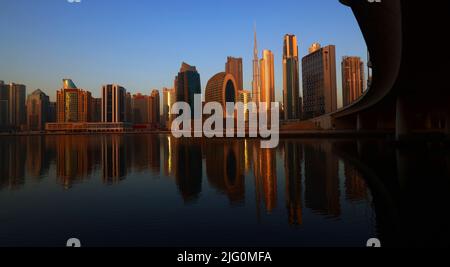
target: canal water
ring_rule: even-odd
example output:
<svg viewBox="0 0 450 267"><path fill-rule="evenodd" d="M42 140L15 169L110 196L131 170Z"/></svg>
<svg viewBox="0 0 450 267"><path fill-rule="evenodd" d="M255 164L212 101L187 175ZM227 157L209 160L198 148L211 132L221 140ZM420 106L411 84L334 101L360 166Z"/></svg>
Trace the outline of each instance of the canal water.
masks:
<svg viewBox="0 0 450 267"><path fill-rule="evenodd" d="M69 238L79 238L84 246L217 246L236 247L259 246L294 247L301 246L326 246L363 247L369 238L380 238L385 246L416 246L439 245L448 234L449 222L445 215L448 209L444 203L449 194L450 161L449 150L443 147L422 146L411 148L399 148L383 140L373 139L354 140L346 139L282 139L276 149L262 149L258 140L214 139L177 139L168 135L120 135L0 137L0 246L64 246Z"/></svg>

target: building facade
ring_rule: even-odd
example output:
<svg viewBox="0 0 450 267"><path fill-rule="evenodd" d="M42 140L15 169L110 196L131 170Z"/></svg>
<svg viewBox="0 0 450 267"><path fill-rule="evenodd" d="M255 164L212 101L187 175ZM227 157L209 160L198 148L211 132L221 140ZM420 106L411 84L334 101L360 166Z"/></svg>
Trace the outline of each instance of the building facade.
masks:
<svg viewBox="0 0 450 267"><path fill-rule="evenodd" d="M100 98L92 98L92 103L91 101L92 107L92 122L101 122L102 120L101 112L102 108L102 99Z"/></svg>
<svg viewBox="0 0 450 267"><path fill-rule="evenodd" d="M341 65L342 67L342 82L343 104L344 107L349 105L361 97L365 89L365 85L364 64L360 57L350 57L346 56L348 57L343 57Z"/></svg>
<svg viewBox="0 0 450 267"><path fill-rule="evenodd" d="M285 35L284 39L283 60L283 92L284 120L293 120L301 118L301 104L299 103L301 100L300 96L299 73L299 65L298 50L297 39L295 35Z"/></svg>
<svg viewBox="0 0 450 267"><path fill-rule="evenodd" d="M8 124L9 114L8 100L9 96L9 86L4 83L4 81L0 81L0 129L2 129L6 128Z"/></svg>
<svg viewBox="0 0 450 267"><path fill-rule="evenodd" d="M88 91L77 88L73 81L69 79L63 79L63 88L57 91L57 123L68 123L87 122L91 121L92 111L91 109L92 105L92 97L90 92Z"/></svg>
<svg viewBox="0 0 450 267"><path fill-rule="evenodd" d="M26 86L21 84L10 83L8 90L8 112L9 117L8 122L9 126L15 129L19 129L26 124Z"/></svg>
<svg viewBox="0 0 450 267"><path fill-rule="evenodd" d="M161 114L160 109L160 96L159 91L155 89L154 91L153 89L149 98L149 122L152 126L159 127L160 123L160 118Z"/></svg>
<svg viewBox="0 0 450 267"><path fill-rule="evenodd" d="M248 103L252 102L252 92L247 90L240 90L242 91L238 91L238 97L239 95L238 101L244 104L245 114L245 120L246 122L249 121L249 110Z"/></svg>
<svg viewBox="0 0 450 267"><path fill-rule="evenodd" d="M271 104L273 102L275 102L275 89L274 66L274 57L273 53L269 50L263 50L263 56L260 62L260 73L261 77L260 94L260 102L266 103L267 111L270 110Z"/></svg>
<svg viewBox="0 0 450 267"><path fill-rule="evenodd" d="M337 110L337 97L336 74L336 69L335 46L331 45L321 48L319 44L315 43L309 50L311 53L302 58L303 94L303 116L305 119L309 119L333 112Z"/></svg>
<svg viewBox="0 0 450 267"><path fill-rule="evenodd" d="M236 82L237 88L238 92L239 91L243 90L243 69L242 58L227 57L227 62L225 66L225 73L233 75L233 76Z"/></svg>
<svg viewBox="0 0 450 267"><path fill-rule="evenodd" d="M201 94L201 86L200 75L197 71L196 66L191 66L183 62L179 73L176 78L176 96L177 102L185 102L189 104L191 108L192 116L194 111L194 96L197 94Z"/></svg>
<svg viewBox="0 0 450 267"><path fill-rule="evenodd" d="M208 82L205 91L205 102L208 103L213 102L217 102L221 104L224 110L224 116L225 114L226 102L236 103L238 100L238 92L236 82L234 79L234 76L225 72L221 72L213 76Z"/></svg>
<svg viewBox="0 0 450 267"><path fill-rule="evenodd" d="M102 86L102 97L101 112L102 122L116 123L125 122L126 120L126 100L127 94L125 88L119 85L115 84L110 84Z"/></svg>
<svg viewBox="0 0 450 267"><path fill-rule="evenodd" d="M50 101L48 96L39 89L37 89L32 93L28 96L26 105L27 107L27 129L30 131L41 131L45 130L45 125L48 121L48 114L50 107Z"/></svg>
<svg viewBox="0 0 450 267"><path fill-rule="evenodd" d="M149 106L150 102L149 100L149 96L139 93L132 96L132 110L133 118L132 122L137 125L145 125L150 123L149 116Z"/></svg>
<svg viewBox="0 0 450 267"><path fill-rule="evenodd" d="M173 119L171 113L170 115L172 106L175 102L175 90L173 89L164 88L163 91L163 102L162 106L163 118L162 124L166 129L170 129Z"/></svg>

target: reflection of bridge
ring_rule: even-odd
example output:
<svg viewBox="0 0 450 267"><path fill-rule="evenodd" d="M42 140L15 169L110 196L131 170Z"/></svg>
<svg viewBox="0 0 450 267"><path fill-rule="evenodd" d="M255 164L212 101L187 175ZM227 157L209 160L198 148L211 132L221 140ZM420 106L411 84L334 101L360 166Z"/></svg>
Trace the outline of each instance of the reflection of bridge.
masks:
<svg viewBox="0 0 450 267"><path fill-rule="evenodd" d="M372 69L372 79L371 86L361 98L349 106L335 112L312 120L316 125L328 130L354 130L361 132L379 130L395 131L397 139L420 133L450 133L450 90L446 89L445 68L437 62L442 56L439 47L445 44L443 31L439 34L431 36L433 29L437 32L442 25L437 16L433 19L423 18L427 8L425 4L413 1L397 0L383 1L379 3L368 3L370 1L340 0L351 8L359 24L370 54ZM413 49L412 45L421 47L420 51ZM433 4L433 8L438 9L440 4Z"/></svg>

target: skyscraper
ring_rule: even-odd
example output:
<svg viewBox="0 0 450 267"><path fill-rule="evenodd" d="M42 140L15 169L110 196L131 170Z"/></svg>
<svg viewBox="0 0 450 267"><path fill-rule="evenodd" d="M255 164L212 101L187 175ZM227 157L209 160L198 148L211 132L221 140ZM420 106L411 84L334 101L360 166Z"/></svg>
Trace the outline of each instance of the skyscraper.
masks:
<svg viewBox="0 0 450 267"><path fill-rule="evenodd" d="M71 122L75 123L82 122L87 122L91 121L91 105L92 97L90 92L77 88L73 81L69 79L63 79L63 88L57 91L57 122L60 123Z"/></svg>
<svg viewBox="0 0 450 267"><path fill-rule="evenodd" d="M301 107L299 93L300 90L299 85L299 67L298 50L297 39L295 35L285 35L284 39L283 60L283 93L284 115L285 120L299 119L301 116Z"/></svg>
<svg viewBox="0 0 450 267"><path fill-rule="evenodd" d="M175 102L175 90L173 89L164 88L163 91L163 105L162 109L163 115L163 123L166 129L170 129L171 128L172 120L172 116L170 113L172 106Z"/></svg>
<svg viewBox="0 0 450 267"><path fill-rule="evenodd" d="M160 98L159 91L155 89L154 91L153 89L149 98L149 122L154 126L159 126L160 120Z"/></svg>
<svg viewBox="0 0 450 267"><path fill-rule="evenodd" d="M16 129L20 129L21 126L25 125L26 121L26 108L25 104L26 100L26 86L19 84L11 83L9 86L8 107L9 111L9 125Z"/></svg>
<svg viewBox="0 0 450 267"><path fill-rule="evenodd" d="M273 53L269 50L263 50L263 56L260 62L260 72L261 78L260 93L260 97L259 101L267 104L267 110L270 110L271 104L273 102L275 102L275 91L274 68L274 57Z"/></svg>
<svg viewBox="0 0 450 267"><path fill-rule="evenodd" d="M7 124L8 126L9 110L8 105L9 89L8 85L4 84L4 82L0 80L0 129L2 128L6 128Z"/></svg>
<svg viewBox="0 0 450 267"><path fill-rule="evenodd" d="M150 105L149 97L140 93L133 95L132 100L132 108L133 118L132 122L135 124L140 125L144 125L149 124L149 103Z"/></svg>
<svg viewBox="0 0 450 267"><path fill-rule="evenodd" d="M196 66L191 66L183 62L179 72L176 78L176 96L177 102L185 102L189 104L191 108L192 117L194 113L194 98L195 94L201 94L201 86L200 75L197 71Z"/></svg>
<svg viewBox="0 0 450 267"><path fill-rule="evenodd" d="M236 82L238 88L236 89L239 91L243 90L243 71L242 58L227 57L227 62L225 68L225 73L233 75Z"/></svg>
<svg viewBox="0 0 450 267"><path fill-rule="evenodd" d="M305 119L308 119L330 113L337 110L337 98L336 75L335 45L331 45L321 48L319 44L316 43L308 49L311 53L302 58L303 90L303 115Z"/></svg>
<svg viewBox="0 0 450 267"><path fill-rule="evenodd" d="M342 62L342 80L343 102L344 107L349 105L356 100L362 95L365 88L364 65L363 61L358 57L343 57Z"/></svg>
<svg viewBox="0 0 450 267"><path fill-rule="evenodd" d="M126 90L122 86L115 84L110 84L102 86L102 122L107 122L118 123L126 121Z"/></svg>
<svg viewBox="0 0 450 267"><path fill-rule="evenodd" d="M39 89L37 89L32 93L28 96L27 101L27 129L31 131L41 131L45 129L45 125L48 121L48 114L50 106L49 107L50 102L49 97Z"/></svg>
<svg viewBox="0 0 450 267"><path fill-rule="evenodd" d="M254 45L253 70L252 91L252 101L257 104L259 104L260 100L260 81L261 83L260 76L260 71L258 54L257 41L256 27L255 26L254 37Z"/></svg>

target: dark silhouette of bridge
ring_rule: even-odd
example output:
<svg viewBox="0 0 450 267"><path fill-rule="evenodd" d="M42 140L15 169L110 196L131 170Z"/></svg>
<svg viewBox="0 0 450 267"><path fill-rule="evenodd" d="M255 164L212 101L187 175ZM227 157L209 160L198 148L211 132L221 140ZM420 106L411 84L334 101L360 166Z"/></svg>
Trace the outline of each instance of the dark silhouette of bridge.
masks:
<svg viewBox="0 0 450 267"><path fill-rule="evenodd" d="M425 136L448 136L450 132L450 93L447 75L448 64L444 26L440 20L445 16L433 16L433 12L441 12L438 6L442 4L402 0L383 0L379 3L360 0L339 0L351 8L356 18L368 48L372 73L371 84L362 97L350 105L330 114L312 119L314 126L324 130L335 131L351 131L356 133L385 132L395 133L397 140L407 139L416 135Z"/></svg>

